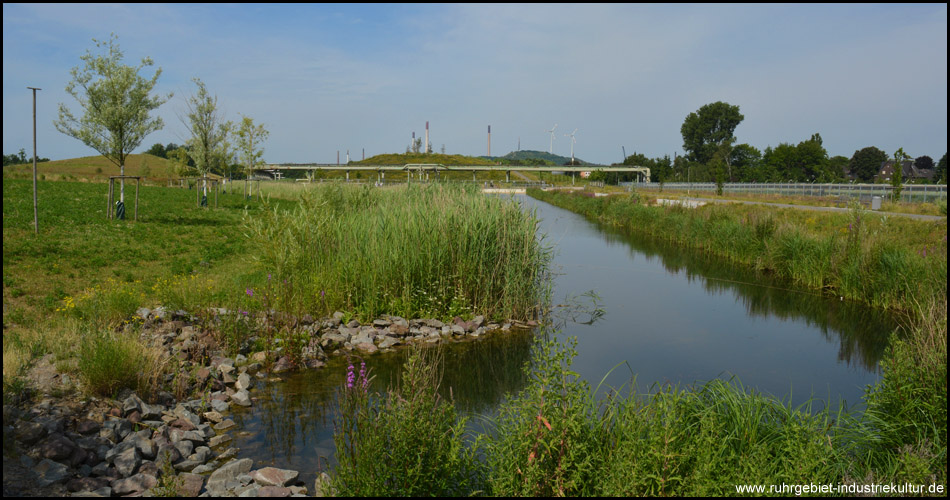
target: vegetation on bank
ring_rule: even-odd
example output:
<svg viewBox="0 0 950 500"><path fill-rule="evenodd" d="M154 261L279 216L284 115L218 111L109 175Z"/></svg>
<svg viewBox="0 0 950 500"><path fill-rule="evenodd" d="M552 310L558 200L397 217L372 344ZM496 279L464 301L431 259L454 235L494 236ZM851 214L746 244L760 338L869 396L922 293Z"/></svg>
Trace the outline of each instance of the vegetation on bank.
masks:
<svg viewBox="0 0 950 500"><path fill-rule="evenodd" d="M947 264L946 221L930 222L890 219L854 207L848 214L820 214L759 206L709 205L693 210L678 205L659 207L643 205L635 192L629 196L593 197L578 193L530 190L528 195L635 233L697 249L754 269L768 272L809 288L823 290L830 294L876 306L911 311L916 305L945 300Z"/></svg>
<svg viewBox="0 0 950 500"><path fill-rule="evenodd" d="M105 219L105 184L50 182L39 183L40 236L33 236L32 182L6 178L4 182L4 349L4 396L8 396L23 384L22 373L35 358L51 353L57 366L81 379L90 392L108 395L125 386L147 392L156 387L158 377L144 378L139 375L162 373L169 362L138 338L139 324L132 318L138 307L181 309L205 318L221 347L235 350L257 335L265 342L296 341L299 332L274 320L274 331L258 332L250 319L290 312L318 316L338 311L369 320L382 313L445 319L478 315L522 319L534 316L540 292L540 276L547 257L536 236L536 220L512 204L459 187L433 186L375 189L368 186L314 185L269 200L245 199L240 193L220 194L218 208L197 207L193 189L142 187L138 222ZM226 321L214 322L208 310L221 307L233 312Z"/></svg>
<svg viewBox="0 0 950 500"><path fill-rule="evenodd" d="M826 407L815 413L809 403L797 407L742 387L740 383L716 380L697 387L657 386L647 394L629 393L623 388L592 387L570 369L577 339L539 338L524 369L529 382L502 406L483 432L465 433L452 401L438 398L438 359L424 348L409 357L400 387L383 395L370 393L363 381L372 376L363 369L347 379L335 435L339 465L330 473L335 494L343 496L437 494L517 496L733 496L740 485L796 485L826 484L855 488L886 484L907 488L903 495L944 496L947 476L946 433L946 302L941 307L920 313L923 320L910 327L906 338L894 338L887 354L881 382L867 389L864 413ZM853 488L831 493L849 497L863 492Z"/></svg>

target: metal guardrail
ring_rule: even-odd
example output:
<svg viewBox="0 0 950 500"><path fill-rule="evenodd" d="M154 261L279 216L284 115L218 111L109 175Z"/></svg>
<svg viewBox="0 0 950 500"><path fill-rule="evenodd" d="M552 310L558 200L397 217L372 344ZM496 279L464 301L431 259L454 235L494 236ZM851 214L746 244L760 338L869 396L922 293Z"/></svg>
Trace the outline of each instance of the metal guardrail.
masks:
<svg viewBox="0 0 950 500"><path fill-rule="evenodd" d="M879 196L885 199L891 199L894 188L888 184L816 183L724 183L723 193L746 194L766 194L790 196L843 197L869 203L874 196ZM902 202L929 202L947 199L947 185L904 184L900 196ZM666 183L662 185L662 190L698 192L717 192L716 183L693 183ZM660 183L623 183L624 186L638 188L660 190Z"/></svg>

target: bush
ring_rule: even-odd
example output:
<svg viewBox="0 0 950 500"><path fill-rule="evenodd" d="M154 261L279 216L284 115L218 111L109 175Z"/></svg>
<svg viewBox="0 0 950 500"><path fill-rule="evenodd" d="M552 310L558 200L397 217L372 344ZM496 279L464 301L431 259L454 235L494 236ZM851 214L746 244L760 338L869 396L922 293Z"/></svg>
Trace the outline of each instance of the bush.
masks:
<svg viewBox="0 0 950 500"><path fill-rule="evenodd" d="M162 372L160 351L152 350L144 345L132 334L118 333L98 330L85 332L85 338L79 348L78 369L87 391L100 396L114 396L120 389L127 388L135 390L141 394L149 394L156 388L157 378Z"/></svg>

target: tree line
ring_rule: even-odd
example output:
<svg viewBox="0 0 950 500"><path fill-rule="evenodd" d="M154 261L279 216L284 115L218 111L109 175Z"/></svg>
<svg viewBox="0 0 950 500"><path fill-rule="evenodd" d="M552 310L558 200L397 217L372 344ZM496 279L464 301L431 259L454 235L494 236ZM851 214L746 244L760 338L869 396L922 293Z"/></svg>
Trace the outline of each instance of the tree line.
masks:
<svg viewBox="0 0 950 500"><path fill-rule="evenodd" d="M807 182L823 183L855 181L867 183L874 182L883 164L895 158L873 145L856 151L850 158L841 155L831 156L824 147L822 137L817 133L796 144L783 142L774 148L770 146L762 150L746 143L736 144L735 130L744 118L738 106L719 101L705 105L686 117L681 128L685 156L653 158L637 153L625 158L623 165L650 167L652 181L659 182ZM946 184L946 152L936 164L930 156L923 155L913 158L904 154L902 147L898 152L902 161L913 159L913 165L919 170L933 172L932 181ZM600 180L615 181L634 180L634 172L607 176ZM897 183L907 179L897 179L901 170L895 168Z"/></svg>

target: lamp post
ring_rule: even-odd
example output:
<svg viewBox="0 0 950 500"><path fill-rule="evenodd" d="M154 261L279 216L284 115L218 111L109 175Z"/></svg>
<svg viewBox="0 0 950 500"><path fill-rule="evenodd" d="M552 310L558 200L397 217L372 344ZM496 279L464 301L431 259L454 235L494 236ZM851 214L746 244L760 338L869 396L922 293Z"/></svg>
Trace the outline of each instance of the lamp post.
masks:
<svg viewBox="0 0 950 500"><path fill-rule="evenodd" d="M35 234L38 235L38 214L37 191L37 157L36 134L36 91L40 88L26 87L32 90L33 98L33 162L33 194L34 216L34 226Z"/></svg>

